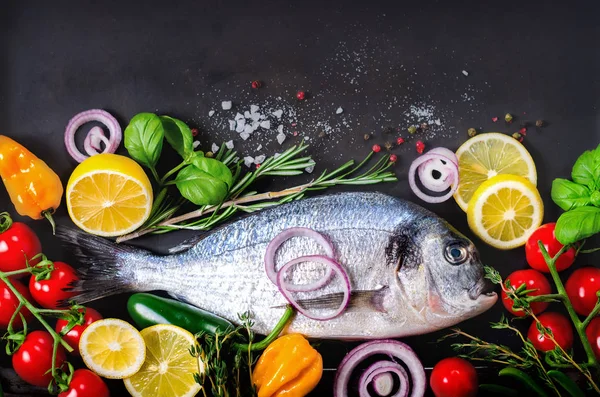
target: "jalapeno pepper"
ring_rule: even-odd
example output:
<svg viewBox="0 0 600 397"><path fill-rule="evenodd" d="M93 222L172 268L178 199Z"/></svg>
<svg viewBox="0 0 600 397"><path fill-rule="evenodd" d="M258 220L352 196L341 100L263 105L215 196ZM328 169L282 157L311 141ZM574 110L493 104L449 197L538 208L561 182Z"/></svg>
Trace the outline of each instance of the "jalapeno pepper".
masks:
<svg viewBox="0 0 600 397"><path fill-rule="evenodd" d="M51 215L60 204L63 191L63 187L59 177L49 166L20 144L8 137L0 135L0 175L17 212L21 215L37 219L48 218L54 228L54 224Z"/></svg>
<svg viewBox="0 0 600 397"><path fill-rule="evenodd" d="M191 305L177 300L160 297L152 294L144 293L136 293L131 296L127 303L128 312L135 323L141 329L157 324L170 324L178 326L187 330L193 333L203 332L214 335L217 331L222 334L233 330L234 326L227 320Z"/></svg>

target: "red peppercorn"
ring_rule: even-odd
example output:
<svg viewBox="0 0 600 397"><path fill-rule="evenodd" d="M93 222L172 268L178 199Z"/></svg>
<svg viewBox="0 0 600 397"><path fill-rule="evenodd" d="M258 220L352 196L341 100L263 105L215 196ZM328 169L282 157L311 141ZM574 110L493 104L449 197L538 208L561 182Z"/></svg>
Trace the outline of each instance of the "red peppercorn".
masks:
<svg viewBox="0 0 600 397"><path fill-rule="evenodd" d="M198 135L199 131L197 128L192 128L191 131L193 137L194 135L194 137Z"/></svg>
<svg viewBox="0 0 600 397"><path fill-rule="evenodd" d="M258 89L262 87L262 83L258 80L255 80L251 82L251 85L253 89Z"/></svg>
<svg viewBox="0 0 600 397"><path fill-rule="evenodd" d="M297 99L300 100L304 100L306 96L305 92L303 91L298 91L296 95Z"/></svg>
<svg viewBox="0 0 600 397"><path fill-rule="evenodd" d="M520 133L524 136L525 136L527 132L527 128L525 127L524 127L520 129Z"/></svg>
<svg viewBox="0 0 600 397"><path fill-rule="evenodd" d="M262 164L256 164L256 169L259 169L261 165Z"/></svg>
<svg viewBox="0 0 600 397"><path fill-rule="evenodd" d="M492 120L493 122L497 122L498 121L498 117L493 117Z"/></svg>
<svg viewBox="0 0 600 397"><path fill-rule="evenodd" d="M373 152L377 153L381 151L381 149L380 145L376 144L372 146L372 148Z"/></svg>
<svg viewBox="0 0 600 397"><path fill-rule="evenodd" d="M406 141L401 137L397 138L397 142L396 140L397 145L400 145L404 143Z"/></svg>
<svg viewBox="0 0 600 397"><path fill-rule="evenodd" d="M389 158L389 161L395 163L397 160L397 155L393 154L391 154Z"/></svg>
<svg viewBox="0 0 600 397"><path fill-rule="evenodd" d="M416 142L416 151L420 154L422 154L423 153L425 148L425 144L421 141L420 140Z"/></svg>
<svg viewBox="0 0 600 397"><path fill-rule="evenodd" d="M293 134L293 136L298 136L298 132L296 131L294 131Z"/></svg>

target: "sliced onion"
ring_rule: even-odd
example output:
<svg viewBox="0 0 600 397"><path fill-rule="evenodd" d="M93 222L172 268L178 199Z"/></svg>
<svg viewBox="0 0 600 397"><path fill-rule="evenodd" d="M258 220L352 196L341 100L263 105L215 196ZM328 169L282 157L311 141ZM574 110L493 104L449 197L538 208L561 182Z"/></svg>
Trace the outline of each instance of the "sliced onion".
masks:
<svg viewBox="0 0 600 397"><path fill-rule="evenodd" d="M337 372L334 385L334 397L347 397L353 370L363 361L371 356L380 354L390 356L392 360L396 359L404 364L408 370L408 373L397 361L380 361L370 366L359 380L359 397L371 397L367 387L373 381L375 377L384 373L395 373L401 382L398 392L393 396L408 396L409 390L411 397L423 397L426 390L426 375L421 362L412 349L407 345L401 342L393 340L379 340L362 344L349 352L339 366ZM379 392L384 390L374 388L375 392L382 396Z"/></svg>
<svg viewBox="0 0 600 397"><path fill-rule="evenodd" d="M69 153L77 162L81 162L88 157L101 153L114 153L120 144L122 137L122 131L120 126L116 119L106 111L99 109L92 109L80 113L74 116L69 122L65 130L65 145ZM99 127L92 128L88 133L84 142L84 148L88 156L85 155L78 150L75 143L75 133L82 125L92 121L100 122L108 128L109 134L108 138L104 135L104 131ZM104 150L100 151L100 141L104 143Z"/></svg>
<svg viewBox="0 0 600 397"><path fill-rule="evenodd" d="M374 363L364 371L359 380L359 392L360 396L369 396L368 387L372 382L374 391L380 396L389 396L394 386L394 380L391 374L394 373L398 376L400 383L399 391L390 397L407 397L409 389L409 377L405 369L401 365L394 361L386 361L382 360Z"/></svg>
<svg viewBox="0 0 600 397"><path fill-rule="evenodd" d="M283 231L270 241L267 247L264 261L266 274L273 283L277 285L277 272L275 269L275 258L278 248L286 241L294 237L307 237L311 238L321 245L325 251L326 256L330 258L334 258L334 254L333 247L329 241L322 235L316 231L308 228L300 227L294 227ZM332 274L332 268L328 265L324 276L315 282L300 285L284 282L285 287L288 291L299 292L309 292L321 288L329 282Z"/></svg>
<svg viewBox="0 0 600 397"><path fill-rule="evenodd" d="M320 255L310 255L294 259L284 265L277 274L276 285L281 293L296 310L305 316L312 319L322 321L332 319L341 314L346 308L349 302L351 289L350 281L346 272L340 264L328 257ZM305 262L317 262L325 265L340 276L343 282L343 298L339 307L331 314L320 316L313 314L303 308L292 296L291 292L287 287L287 283L284 282L284 278L287 271L293 266Z"/></svg>
<svg viewBox="0 0 600 397"><path fill-rule="evenodd" d="M458 166L458 161L455 154L448 149L444 148L435 148L418 158L412 163L408 174L409 180L409 184L413 192L422 200L429 203L440 203L445 201L451 197L456 191L459 183ZM432 196L427 194L420 190L416 183L415 178L417 172L423 187L433 192L439 193L450 189L447 193L442 196ZM440 177L436 179L433 175L434 171L439 172Z"/></svg>
<svg viewBox="0 0 600 397"><path fill-rule="evenodd" d="M376 393L382 396L389 396L393 389L394 384L394 380L390 372L384 372L373 376L372 383L373 381L373 387ZM398 369L404 371L404 374L407 374L403 367L399 366ZM400 391L397 395L400 395Z"/></svg>

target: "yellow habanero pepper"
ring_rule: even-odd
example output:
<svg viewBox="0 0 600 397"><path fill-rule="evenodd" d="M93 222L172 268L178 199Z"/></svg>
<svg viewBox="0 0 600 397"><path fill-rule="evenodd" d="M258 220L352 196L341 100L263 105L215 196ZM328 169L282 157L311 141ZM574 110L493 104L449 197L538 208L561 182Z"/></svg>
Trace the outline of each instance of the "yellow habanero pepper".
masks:
<svg viewBox="0 0 600 397"><path fill-rule="evenodd" d="M277 339L267 347L256 364L253 374L253 381L257 388L258 397L302 397L308 394L317 385L321 378L323 370L322 356L314 349L301 334L288 334Z"/></svg>
<svg viewBox="0 0 600 397"><path fill-rule="evenodd" d="M41 160L20 144L8 137L0 135L0 175L17 212L23 216L28 216L34 219L48 218L54 228L54 224L51 215L60 204L63 191L63 187L59 177L45 162Z"/></svg>

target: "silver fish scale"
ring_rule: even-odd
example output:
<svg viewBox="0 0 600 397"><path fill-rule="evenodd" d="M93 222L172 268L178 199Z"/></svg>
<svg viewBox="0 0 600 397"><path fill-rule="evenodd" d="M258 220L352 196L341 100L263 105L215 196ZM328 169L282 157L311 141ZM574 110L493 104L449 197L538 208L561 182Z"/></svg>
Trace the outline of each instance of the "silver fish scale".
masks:
<svg viewBox="0 0 600 397"><path fill-rule="evenodd" d="M139 290L165 290L183 300L235 322L241 312L250 311L255 322L254 331L264 334L269 332L280 318L287 302L266 275L264 267L264 256L268 243L283 230L294 227L308 227L325 235L332 243L338 260L348 273L353 291L362 290L376 290L395 283L396 271L388 266L385 252L393 232L400 226L417 227L418 218L436 216L410 203L377 193L347 193L309 199L278 207L249 216L215 231L186 252L161 259L161 266L154 266L152 260L133 264ZM296 315L287 332L300 332L308 336L346 339L397 336L400 328L407 335L418 332L425 326L421 317L412 309L402 304L402 297L397 289L391 288L382 301L384 312L368 308L347 311L334 319L326 321L312 320L302 315ZM278 266L300 256L323 253L322 248L310 238L292 238L282 245L277 254ZM323 267L309 264L296 267L292 275L294 282L303 283L315 280L323 273ZM302 294L304 298L317 298L322 295L340 291L339 283L333 282L320 290Z"/></svg>

